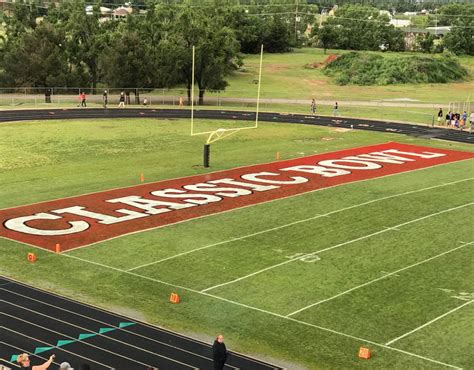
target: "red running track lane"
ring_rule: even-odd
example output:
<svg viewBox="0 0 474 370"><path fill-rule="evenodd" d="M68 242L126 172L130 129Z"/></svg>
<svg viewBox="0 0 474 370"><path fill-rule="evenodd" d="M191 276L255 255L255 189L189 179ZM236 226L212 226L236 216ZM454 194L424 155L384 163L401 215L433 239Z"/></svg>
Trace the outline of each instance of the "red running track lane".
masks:
<svg viewBox="0 0 474 370"><path fill-rule="evenodd" d="M51 250L59 243L62 251L92 244L128 234L156 228L191 219L270 201L356 181L371 179L457 161L474 158L474 153L448 150L389 142L382 144L308 156L294 159L243 167L205 174L145 184L0 210L0 236L17 241ZM249 186L237 185L210 184L208 183L225 179L266 187L264 191L256 191ZM60 211L58 210L74 207L99 214L95 219L89 215ZM139 203L110 202L110 200L132 196L145 201L147 204ZM166 195L177 195L181 198L169 198L150 194L165 189L176 189ZM113 223L105 224L100 215L114 216ZM315 166L324 167L323 173L308 173ZM208 184L198 186L199 190L189 190L184 187L202 183ZM80 231L63 235L50 235L52 230L59 234L76 230ZM399 156L399 159L382 160L387 155ZM289 170L283 170L296 166L313 166ZM233 190L219 190L216 188L233 188ZM354 159L346 157L362 156ZM172 209L184 206L188 208ZM406 153L398 153L393 150Z"/></svg>

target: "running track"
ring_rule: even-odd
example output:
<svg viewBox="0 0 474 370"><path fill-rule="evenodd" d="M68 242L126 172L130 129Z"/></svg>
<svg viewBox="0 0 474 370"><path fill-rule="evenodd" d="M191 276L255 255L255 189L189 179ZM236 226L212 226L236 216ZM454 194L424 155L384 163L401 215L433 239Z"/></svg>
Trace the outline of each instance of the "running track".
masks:
<svg viewBox="0 0 474 370"><path fill-rule="evenodd" d="M279 123L290 123L347 128L383 132L395 133L427 138L447 140L474 144L474 134L464 131L441 128L432 128L421 125L348 118L315 116L299 114L284 114L264 112L259 112L259 121L263 121ZM190 109L153 109L145 108L109 109L92 108L78 109L52 109L20 110L0 111L0 122L20 121L25 120L68 119L128 118L190 118ZM194 110L194 118L205 119L255 120L255 112L246 111Z"/></svg>
<svg viewBox="0 0 474 370"><path fill-rule="evenodd" d="M93 369L141 370L153 367L165 370L198 369L213 369L211 345L119 315L52 294L14 281L0 276L0 365L8 366L14 370L18 369L13 356L24 352L29 353L33 365L42 364L52 354L56 354L55 363L49 369L57 369L62 361L68 361L74 369L79 369L81 364L86 363ZM255 370L278 369L277 367L247 357L236 353L231 353L225 369L244 369Z"/></svg>

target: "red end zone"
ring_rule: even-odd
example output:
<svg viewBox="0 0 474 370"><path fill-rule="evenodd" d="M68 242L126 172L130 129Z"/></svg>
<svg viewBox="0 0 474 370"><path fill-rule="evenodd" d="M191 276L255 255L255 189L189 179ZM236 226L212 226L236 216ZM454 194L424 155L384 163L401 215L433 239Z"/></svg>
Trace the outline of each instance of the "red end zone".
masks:
<svg viewBox="0 0 474 370"><path fill-rule="evenodd" d="M239 168L207 174L157 182L13 208L0 211L0 236L51 250L59 243L64 251L127 234L163 226L194 218L269 201L355 181L370 179L456 161L474 158L474 153L438 149L395 143L384 144L315 155L289 160Z"/></svg>

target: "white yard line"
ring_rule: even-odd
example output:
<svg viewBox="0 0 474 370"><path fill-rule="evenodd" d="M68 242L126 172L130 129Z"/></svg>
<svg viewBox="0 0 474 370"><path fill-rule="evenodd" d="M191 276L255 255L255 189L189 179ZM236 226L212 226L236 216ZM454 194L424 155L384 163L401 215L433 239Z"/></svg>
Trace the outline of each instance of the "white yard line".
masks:
<svg viewBox="0 0 474 370"><path fill-rule="evenodd" d="M334 334L356 340L360 342L369 343L379 347L398 352L427 361L456 369L461 369L461 368L410 352L387 346L383 344L375 342L348 334L302 321L276 313L241 303L208 293L201 292L194 289L173 284L156 279L147 276L105 265L68 254L62 254L61 256L79 260L86 263L96 265L119 272L153 282L162 284L185 290L238 306L290 321L303 325L311 327Z"/></svg>
<svg viewBox="0 0 474 370"><path fill-rule="evenodd" d="M266 233L274 231L323 217L327 217L334 214L385 200L403 196L450 185L453 185L462 182L473 180L474 178L467 178L465 179L424 188L384 197L372 200L336 210L324 214L320 214L307 218L257 232L215 243L183 252L155 261L144 264L129 269L126 271L132 271L136 270L183 256L189 254L202 250L225 244L249 238Z"/></svg>
<svg viewBox="0 0 474 370"><path fill-rule="evenodd" d="M297 310L285 316L290 317L304 311L308 309L329 301L361 288L369 285L376 282L387 278L400 272L414 267L425 263L445 255L453 252L466 246L474 244L474 241L473 241L459 246L439 254L419 262L413 264L408 266L386 274L383 276L369 281L365 283L352 288L331 297L317 302Z"/></svg>
<svg viewBox="0 0 474 370"><path fill-rule="evenodd" d="M451 208L422 217L406 222L399 224L389 228L384 228L376 232L345 242L320 250L307 254L303 257L312 256L318 254L337 248L363 240L391 231L395 229L439 215L473 205L474 201L463 205ZM300 260L303 256L298 256L298 257L291 259L285 261L265 268L252 273L246 275L239 278L215 285L205 289L201 290L201 292L207 292L214 289L232 284L246 279L262 273L287 264L296 261Z"/></svg>
<svg viewBox="0 0 474 370"><path fill-rule="evenodd" d="M389 346L399 340L404 338L421 329L443 318L460 309L465 306L470 304L474 302L474 300L471 300L453 309L422 325L414 329L413 330L398 337L389 341L389 342L385 343L385 346Z"/></svg>

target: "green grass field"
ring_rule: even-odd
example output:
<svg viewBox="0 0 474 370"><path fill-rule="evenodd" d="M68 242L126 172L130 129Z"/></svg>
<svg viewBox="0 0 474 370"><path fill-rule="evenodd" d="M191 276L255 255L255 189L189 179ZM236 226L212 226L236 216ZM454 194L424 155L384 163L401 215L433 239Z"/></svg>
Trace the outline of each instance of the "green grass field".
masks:
<svg viewBox="0 0 474 370"><path fill-rule="evenodd" d="M293 369L376 368L474 368L472 321L474 317L473 229L474 161L468 160L382 178L339 186L123 237L58 255L37 249L38 263L28 264L25 254L33 248L0 238L0 273L74 298L120 312L209 341L218 332L224 333L228 347ZM119 119L109 120L36 121L0 124L0 208L8 207L137 184L141 172L149 182L209 172L200 166L205 137L189 137L189 122L185 120ZM387 134L307 126L261 123L257 130L246 130L212 145L211 171L273 161L278 150L284 159L392 141L474 152L473 146ZM197 130L231 126L238 123L196 121ZM318 252L319 261L288 260L299 253ZM366 344L373 352L370 361L357 359L358 348ZM178 305L168 304L171 291L179 292L182 302Z"/></svg>
<svg viewBox="0 0 474 370"><path fill-rule="evenodd" d="M452 101L465 102L474 90L474 57L464 56L459 58L461 64L471 73L467 81L457 83L439 84L403 84L384 86L340 86L332 82L330 78L324 74L321 68L312 69L304 67L308 64L323 62L330 54L340 54L346 52L339 50L328 50L326 56L322 49L308 48L301 48L291 53L279 54L264 54L262 85L262 98L308 99L314 98L322 100L353 100L412 99L422 102L435 103L448 103ZM259 55L246 55L243 68L228 78L229 85L226 91L220 96L247 97L256 95L256 85L252 84L253 80L258 79ZM384 53L385 57L391 53ZM410 53L402 53L406 55Z"/></svg>

